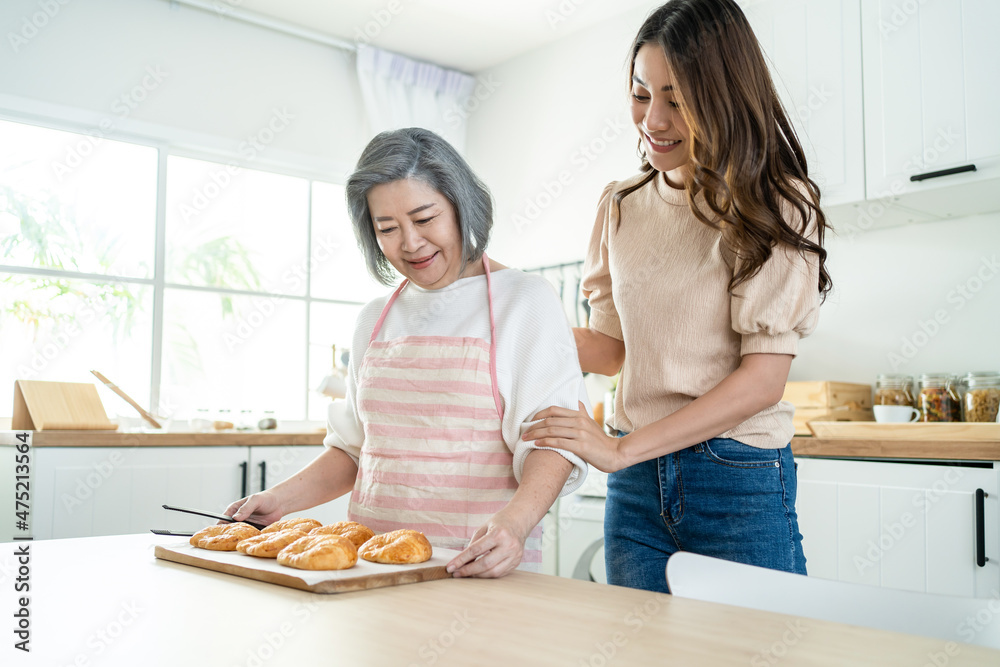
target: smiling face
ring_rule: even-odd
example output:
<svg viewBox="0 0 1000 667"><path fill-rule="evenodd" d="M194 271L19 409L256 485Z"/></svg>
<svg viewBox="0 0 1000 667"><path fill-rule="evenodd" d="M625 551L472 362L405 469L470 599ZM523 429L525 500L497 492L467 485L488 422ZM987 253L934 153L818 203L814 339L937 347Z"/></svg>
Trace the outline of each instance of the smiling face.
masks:
<svg viewBox="0 0 1000 667"><path fill-rule="evenodd" d="M657 43L648 43L640 47L635 59L631 87L630 107L633 121L639 132L647 160L656 170L667 173L669 180L674 183L683 182L683 172L690 161L690 133L680 111L680 96L662 48Z"/></svg>
<svg viewBox="0 0 1000 667"><path fill-rule="evenodd" d="M460 275L462 264L462 238L454 208L445 196L422 181L410 178L374 186L369 192L367 198L377 241L382 252L396 270L413 283L425 289L437 289L447 286L459 278L476 274L476 263L467 264L465 273Z"/></svg>

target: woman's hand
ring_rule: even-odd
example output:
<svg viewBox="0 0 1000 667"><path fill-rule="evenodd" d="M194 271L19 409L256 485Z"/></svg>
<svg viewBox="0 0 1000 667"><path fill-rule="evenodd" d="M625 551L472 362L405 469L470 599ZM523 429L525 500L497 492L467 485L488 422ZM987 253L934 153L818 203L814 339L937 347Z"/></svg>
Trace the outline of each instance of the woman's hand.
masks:
<svg viewBox="0 0 1000 667"><path fill-rule="evenodd" d="M466 549L448 563L446 569L456 577L500 578L517 568L523 556L524 543L527 535L521 533L515 521L509 520L502 509L485 524L478 529Z"/></svg>
<svg viewBox="0 0 1000 667"><path fill-rule="evenodd" d="M266 490L241 499L231 504L223 513L239 521L252 521L259 524L268 525L282 518L284 512L278 499L275 494L268 490ZM226 523L221 521L218 523Z"/></svg>
<svg viewBox="0 0 1000 667"><path fill-rule="evenodd" d="M528 428L521 439L528 441L534 441L537 446L563 449L576 454L595 467L604 472L613 472L628 466L620 449L624 438L616 438L606 435L601 427L589 414L585 406L581 401L579 412L556 406L552 406L541 411L534 416L537 422Z"/></svg>

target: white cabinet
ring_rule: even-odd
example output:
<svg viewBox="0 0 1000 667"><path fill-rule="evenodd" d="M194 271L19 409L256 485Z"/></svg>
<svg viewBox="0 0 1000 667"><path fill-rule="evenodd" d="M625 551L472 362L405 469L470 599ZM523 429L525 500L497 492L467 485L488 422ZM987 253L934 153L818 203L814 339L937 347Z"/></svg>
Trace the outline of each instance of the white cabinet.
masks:
<svg viewBox="0 0 1000 667"><path fill-rule="evenodd" d="M1000 133L996 125L1000 114L1000 42L995 33L1000 21L1000 3L995 0L950 0L943 2L884 0L862 0L862 22L867 196L870 200L903 193L902 204L942 217L998 208L995 183L1000 176ZM978 171L913 181L911 177L973 164ZM958 189L941 192L946 186Z"/></svg>
<svg viewBox="0 0 1000 667"><path fill-rule="evenodd" d="M768 0L746 6L746 13L769 63L776 87L805 152L811 176L820 186L823 205L862 201L865 196L864 169L864 136L861 75L862 67L860 8L857 0Z"/></svg>
<svg viewBox="0 0 1000 667"><path fill-rule="evenodd" d="M212 512L222 512L241 492L241 463L247 461L247 447L39 447L33 449L33 474L32 487L34 534L37 538L65 538L145 532L153 528L193 531L210 524L213 520L163 510L161 504L194 508Z"/></svg>
<svg viewBox="0 0 1000 667"><path fill-rule="evenodd" d="M1000 471L1000 464L986 463L956 464L878 462L799 457L798 462L798 495L796 504L809 576L916 591L984 598L994 597L1000 588ZM983 501L984 530L977 531L977 489L988 495ZM977 546L982 541L988 561L981 566L977 562Z"/></svg>
<svg viewBox="0 0 1000 667"><path fill-rule="evenodd" d="M246 490L248 494L261 489L262 481L269 488L295 474L323 451L323 446L214 446L152 447L40 447L32 449L32 523L34 536L39 539L81 537L145 532L154 528L190 533L215 522L211 519L164 510L164 504L221 513ZM347 519L348 495L328 503L290 516L309 516L326 524Z"/></svg>
<svg viewBox="0 0 1000 667"><path fill-rule="evenodd" d="M311 462L325 450L325 446L289 446L250 446L250 478L248 493L270 488L292 476ZM306 517L313 518L325 524L346 520L350 497L349 493L332 501L307 510L287 515L289 517Z"/></svg>

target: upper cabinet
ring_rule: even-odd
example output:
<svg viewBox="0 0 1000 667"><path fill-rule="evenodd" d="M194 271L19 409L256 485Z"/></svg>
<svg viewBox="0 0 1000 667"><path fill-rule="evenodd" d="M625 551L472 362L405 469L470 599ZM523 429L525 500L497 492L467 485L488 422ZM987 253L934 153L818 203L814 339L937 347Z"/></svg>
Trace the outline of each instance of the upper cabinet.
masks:
<svg viewBox="0 0 1000 667"><path fill-rule="evenodd" d="M746 13L769 62L776 87L805 152L811 176L820 187L825 206L859 201L865 198L864 165L864 130L862 108L862 60L860 8L857 1L823 0L767 0L746 6Z"/></svg>
<svg viewBox="0 0 1000 667"><path fill-rule="evenodd" d="M986 187L986 182L1000 178L1000 42L995 33L1000 21L1000 3L995 0L950 0L943 2L884 0L862 0L862 31L867 199L911 193L903 202L935 215L944 216L997 208L996 186ZM946 200L959 198L952 191L947 198L932 192L950 186L963 188L961 198L983 199L949 207ZM944 175L935 174L964 168L970 171Z"/></svg>
<svg viewBox="0 0 1000 667"><path fill-rule="evenodd" d="M822 190L822 204L839 235L851 235L874 228L1000 210L1000 39L992 34L1000 23L999 0L748 0L742 3L771 67L775 83L806 152L810 173Z"/></svg>

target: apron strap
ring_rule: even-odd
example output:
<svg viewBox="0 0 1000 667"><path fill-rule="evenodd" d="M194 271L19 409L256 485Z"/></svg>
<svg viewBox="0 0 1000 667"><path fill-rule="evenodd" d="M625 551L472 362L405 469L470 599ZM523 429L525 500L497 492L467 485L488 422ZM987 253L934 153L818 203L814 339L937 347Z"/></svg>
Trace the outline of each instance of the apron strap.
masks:
<svg viewBox="0 0 1000 667"><path fill-rule="evenodd" d="M483 263L487 282L490 322L490 369L494 398L499 418L503 420L503 409L498 386L496 366L496 327L494 311L491 276L488 257L484 251L483 256Z"/></svg>
<svg viewBox="0 0 1000 667"><path fill-rule="evenodd" d="M408 278L404 280L392 295L380 314L369 341L369 345L374 342L382 327L390 308L398 297L401 292L408 282Z"/></svg>

